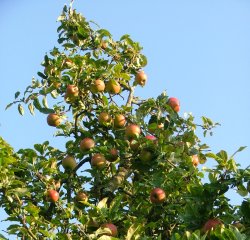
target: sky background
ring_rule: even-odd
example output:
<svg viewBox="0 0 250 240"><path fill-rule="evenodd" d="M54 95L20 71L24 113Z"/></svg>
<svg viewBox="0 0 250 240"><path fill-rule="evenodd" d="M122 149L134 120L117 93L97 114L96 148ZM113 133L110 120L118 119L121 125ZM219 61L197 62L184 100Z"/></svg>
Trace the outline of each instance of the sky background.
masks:
<svg viewBox="0 0 250 240"><path fill-rule="evenodd" d="M102 1L98 0L78 1L73 6L89 20L94 20L103 28L108 29L117 41L122 34L130 34L133 40L140 42L144 49L143 53L148 57L148 64L145 70L148 76L148 84L143 88L138 88L135 93L143 98L156 97L165 89L169 96L179 97L181 103L180 115L191 111L199 124L201 116L206 116L222 124L214 132L214 136L205 140L214 152L224 149L231 154L241 146L250 146L250 126L250 0L177 0L173 1L167 0L150 1L134 0L119 1L115 0ZM0 93L0 135L16 149L32 147L36 143L41 143L48 139L52 145L63 148L65 143L62 139L53 137L54 129L46 125L46 116L38 113L34 117L29 114L27 109L24 118L19 115L15 106L8 110L4 110L7 104L13 100L15 91L23 91L30 83L33 76L37 77L37 71L41 69L40 64L45 53L50 51L57 43L57 18L60 14L63 6L70 1L33 0L0 0L0 80L1 84ZM250 164L249 155L249 147L235 157L244 168ZM232 194L232 202L240 203L241 199ZM6 228L8 224L0 222L0 229ZM216 163L211 161L205 164L211 167ZM2 220L4 215L0 214Z"/></svg>

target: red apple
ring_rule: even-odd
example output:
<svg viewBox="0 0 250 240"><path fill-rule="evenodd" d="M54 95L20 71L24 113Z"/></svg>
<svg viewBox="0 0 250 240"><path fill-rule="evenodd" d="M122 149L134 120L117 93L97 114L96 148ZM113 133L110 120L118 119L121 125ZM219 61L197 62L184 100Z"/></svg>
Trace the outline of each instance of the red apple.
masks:
<svg viewBox="0 0 250 240"><path fill-rule="evenodd" d="M170 97L168 100L168 104L175 112L179 112L180 108L180 103L178 99L174 97Z"/></svg>
<svg viewBox="0 0 250 240"><path fill-rule="evenodd" d="M113 224L111 223L106 223L102 225L102 228L106 228L108 229L110 233L106 233L105 235L112 236L112 237L116 237L118 233L117 227Z"/></svg>
<svg viewBox="0 0 250 240"><path fill-rule="evenodd" d="M86 203L88 200L88 196L83 191L79 191L75 197L75 200L78 202L82 203Z"/></svg>
<svg viewBox="0 0 250 240"><path fill-rule="evenodd" d="M211 231L211 230L216 228L217 227L222 225L222 224L221 220L215 218L213 219L209 219L204 225L202 229L203 232Z"/></svg>
<svg viewBox="0 0 250 240"><path fill-rule="evenodd" d="M138 72L137 73L135 78L135 82L139 85L144 86L145 85L147 80L147 75L143 72L145 71L140 71Z"/></svg>
<svg viewBox="0 0 250 240"><path fill-rule="evenodd" d="M160 188L155 188L151 191L150 195L150 199L152 203L157 203L155 204L163 203L166 199L166 194L164 190Z"/></svg>
<svg viewBox="0 0 250 240"><path fill-rule="evenodd" d="M60 125L62 121L62 118L58 115L55 113L50 113L47 117L47 122L49 126L51 126L56 127Z"/></svg>
<svg viewBox="0 0 250 240"><path fill-rule="evenodd" d="M104 167L105 167L106 163L106 159L105 158L102 154L96 153L96 155L95 153L91 159L91 164L92 166L97 168L100 169Z"/></svg>
<svg viewBox="0 0 250 240"><path fill-rule="evenodd" d="M107 159L109 162L113 162L117 160L119 156L119 153L117 149L116 148L112 148L111 150L110 148L108 155L107 154Z"/></svg>
<svg viewBox="0 0 250 240"><path fill-rule="evenodd" d="M75 158L72 156L69 155L65 157L62 161L62 166L66 169L68 169L73 170L77 165Z"/></svg>
<svg viewBox="0 0 250 240"><path fill-rule="evenodd" d="M199 159L198 155L192 155L192 163L194 167L197 167L199 164Z"/></svg>
<svg viewBox="0 0 250 240"><path fill-rule="evenodd" d="M53 202L57 202L59 198L59 194L56 190L52 189L51 189L47 191L47 196L49 200L49 201Z"/></svg>
<svg viewBox="0 0 250 240"><path fill-rule="evenodd" d="M115 80L109 80L106 85L106 89L108 93L112 94L116 94L120 93L121 89L121 87L119 83Z"/></svg>
<svg viewBox="0 0 250 240"><path fill-rule="evenodd" d="M83 151L88 151L93 148L95 147L95 143L93 139L87 137L83 139L82 139L80 143L80 150Z"/></svg>
<svg viewBox="0 0 250 240"><path fill-rule="evenodd" d="M103 81L99 79L98 79L94 81L90 87L91 92L94 93L103 92L105 88L105 84L104 81Z"/></svg>
<svg viewBox="0 0 250 240"><path fill-rule="evenodd" d="M114 127L116 128L120 128L124 127L126 123L126 119L124 115L120 114L119 114L115 116L114 121Z"/></svg>
<svg viewBox="0 0 250 240"><path fill-rule="evenodd" d="M131 124L127 126L125 130L125 136L129 139L134 138L138 138L139 134L140 136L141 131L140 127L138 125L134 124Z"/></svg>
<svg viewBox="0 0 250 240"><path fill-rule="evenodd" d="M101 125L107 125L111 123L112 121L112 119L110 115L106 112L101 112L99 116L98 115L98 120Z"/></svg>
<svg viewBox="0 0 250 240"><path fill-rule="evenodd" d="M74 100L78 95L79 94L79 90L77 86L75 85L68 85L66 89L66 92L64 98L68 103L68 101L70 102Z"/></svg>
<svg viewBox="0 0 250 240"><path fill-rule="evenodd" d="M155 136L151 135L146 135L145 137L146 139L154 142L155 144L157 142L157 138Z"/></svg>

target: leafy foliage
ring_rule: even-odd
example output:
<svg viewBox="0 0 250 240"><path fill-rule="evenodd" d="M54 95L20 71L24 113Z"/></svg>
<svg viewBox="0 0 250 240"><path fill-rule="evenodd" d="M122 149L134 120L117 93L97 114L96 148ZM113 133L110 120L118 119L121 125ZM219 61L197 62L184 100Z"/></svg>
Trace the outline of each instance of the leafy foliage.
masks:
<svg viewBox="0 0 250 240"><path fill-rule="evenodd" d="M33 149L21 149L15 154L10 146L1 139L0 164L1 169L0 180L1 205L9 216L7 220L15 222L8 227L8 234L14 234L23 239L124 239L128 240L145 239L247 239L250 235L250 202L248 197L250 174L249 169L240 169L234 159L235 153L231 157L223 150L216 154L211 152L208 146L202 142L196 134L197 129L203 130L204 136L219 124L206 117L202 117L202 124L195 123L193 115L187 114L183 119L169 103L169 97L165 92L156 98L142 99L134 95L134 90L140 82L135 81L136 75L147 63L146 57L141 53L142 47L125 34L116 42L107 30L100 28L88 21L74 10L65 6L61 16L57 19L60 23L58 30L60 47L54 47L43 59L44 72L38 72L39 79L32 79L31 85L27 87L22 96L20 92L15 93L15 101L7 106L7 108L16 103L20 114L23 116L25 103L32 116L36 111L48 115L54 113L64 121L57 124L48 124L57 128L56 135L65 137L65 152L52 147L48 141L41 144L35 144ZM235 189L244 199L241 206L233 206L225 195L231 189ZM220 219L223 225L211 231L204 231L203 225L212 218ZM154 202L150 197L151 190L160 187L165 193L163 200ZM208 158L217 161L217 166L213 169L202 169L196 164L206 162ZM93 145L80 148L83 139L95 140ZM51 188L59 192L59 200L47 194ZM121 114L127 121L118 125L115 119ZM125 129L132 125L137 126L136 134ZM208 175L208 180L204 182L205 175ZM66 158L72 161L65 164ZM194 163L194 157L200 162ZM236 153L245 149L241 147Z"/></svg>

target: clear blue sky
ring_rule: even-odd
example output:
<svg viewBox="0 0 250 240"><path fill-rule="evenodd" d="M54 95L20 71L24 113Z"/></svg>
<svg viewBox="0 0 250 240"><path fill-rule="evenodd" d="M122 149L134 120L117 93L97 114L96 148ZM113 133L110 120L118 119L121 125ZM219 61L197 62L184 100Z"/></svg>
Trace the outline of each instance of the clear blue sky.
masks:
<svg viewBox="0 0 250 240"><path fill-rule="evenodd" d="M148 76L148 84L142 89L137 89L137 94L144 98L157 96L165 89L170 96L178 97L181 102L181 116L185 112L192 112L199 123L201 116L206 115L222 125L215 130L214 137L205 139L215 153L221 149L232 153L241 146L250 145L250 29L250 0L174 0L143 1L127 0L122 2L114 0L105 1L95 0L75 0L74 7L88 19L94 21L111 32L116 39L127 32L133 39L140 42L148 59L148 65L145 69ZM46 0L34 1L28 0L16 1L0 0L0 77L1 81L0 96L0 133L16 150L20 148L32 147L34 143L42 142L49 139L52 145L63 148L64 142L60 139L52 137L54 130L46 125L46 116L38 113L33 117L27 113L24 117L19 116L15 107L7 111L4 110L6 105L13 100L14 94L17 90L23 90L31 81L32 76L36 77L45 53L52 49L57 43L56 20L60 13L64 4L70 2L60 0L54 1ZM250 147L237 155L237 161L244 167L250 164ZM210 162L206 164L212 166L215 162ZM7 225L0 223L1 229ZM237 198L232 200L237 202Z"/></svg>

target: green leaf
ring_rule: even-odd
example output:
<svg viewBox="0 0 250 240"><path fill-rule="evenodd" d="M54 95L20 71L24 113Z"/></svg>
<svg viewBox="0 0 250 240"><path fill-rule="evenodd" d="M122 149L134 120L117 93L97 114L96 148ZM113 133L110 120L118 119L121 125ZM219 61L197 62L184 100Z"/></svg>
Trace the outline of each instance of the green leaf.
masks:
<svg viewBox="0 0 250 240"><path fill-rule="evenodd" d="M24 114L24 109L22 105L20 104L18 104L18 108L19 114L23 116Z"/></svg>
<svg viewBox="0 0 250 240"><path fill-rule="evenodd" d="M49 108L48 105L46 96L44 96L42 100L42 103L45 108Z"/></svg>
<svg viewBox="0 0 250 240"><path fill-rule="evenodd" d="M39 76L43 79L46 79L48 77L41 72L37 72L38 76Z"/></svg>
<svg viewBox="0 0 250 240"><path fill-rule="evenodd" d="M107 198L103 198L97 205L98 210L99 209L103 208L107 208L107 203L108 197L105 197Z"/></svg>
<svg viewBox="0 0 250 240"><path fill-rule="evenodd" d="M227 161L228 160L228 156L226 151L222 150L218 153L217 152L217 156L223 160L223 161Z"/></svg>
<svg viewBox="0 0 250 240"><path fill-rule="evenodd" d="M8 104L5 108L5 110L6 110L14 104L12 103Z"/></svg>
<svg viewBox="0 0 250 240"><path fill-rule="evenodd" d="M19 97L20 93L18 90L15 94L15 99L17 99Z"/></svg>
<svg viewBox="0 0 250 240"><path fill-rule="evenodd" d="M108 106L109 102L107 97L104 95L103 94L102 98L104 106Z"/></svg>
<svg viewBox="0 0 250 240"><path fill-rule="evenodd" d="M129 228L127 232L127 234L125 240L128 240L135 239L133 238L136 233L141 227L141 225L139 224L134 223L136 224L132 224Z"/></svg>
<svg viewBox="0 0 250 240"><path fill-rule="evenodd" d="M104 37L112 37L111 33L107 30L105 29L100 29L96 31L98 32L96 33L99 33L102 39L103 36Z"/></svg>
<svg viewBox="0 0 250 240"><path fill-rule="evenodd" d="M34 115L34 107L32 103L29 103L28 106L28 108L31 114Z"/></svg>
<svg viewBox="0 0 250 240"><path fill-rule="evenodd" d="M237 186L238 190L237 188L237 193L238 193L243 197L247 196L248 195L248 191L247 190L243 184L241 184Z"/></svg>
<svg viewBox="0 0 250 240"><path fill-rule="evenodd" d="M229 158L233 158L237 153L242 151L246 148L248 147L246 146L241 146L238 150L234 152L232 156Z"/></svg>

